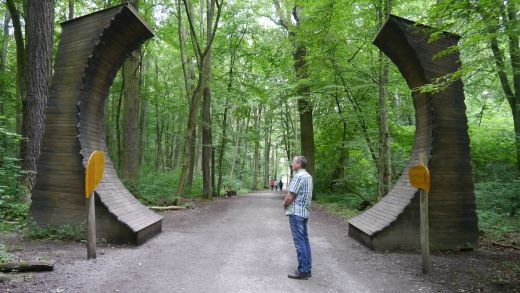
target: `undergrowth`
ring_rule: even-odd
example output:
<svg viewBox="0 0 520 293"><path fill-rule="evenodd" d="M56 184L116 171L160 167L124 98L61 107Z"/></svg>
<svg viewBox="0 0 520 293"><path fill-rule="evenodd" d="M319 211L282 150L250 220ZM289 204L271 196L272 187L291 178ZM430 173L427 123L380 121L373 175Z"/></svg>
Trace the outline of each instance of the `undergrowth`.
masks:
<svg viewBox="0 0 520 293"><path fill-rule="evenodd" d="M68 224L59 226L49 225L44 227L40 227L32 223L28 225L24 231L26 236L30 239L49 239L53 240L76 241L82 241L86 240L87 232L86 222L81 223L83 224L78 225Z"/></svg>
<svg viewBox="0 0 520 293"><path fill-rule="evenodd" d="M363 201L359 196L351 194L327 193L322 194L318 194L316 198L316 202L323 205L326 211L340 216L345 219L349 219L363 211Z"/></svg>
<svg viewBox="0 0 520 293"><path fill-rule="evenodd" d="M11 256L7 251L7 249L5 245L1 243L0 244L0 263L3 263L8 261L11 260Z"/></svg>

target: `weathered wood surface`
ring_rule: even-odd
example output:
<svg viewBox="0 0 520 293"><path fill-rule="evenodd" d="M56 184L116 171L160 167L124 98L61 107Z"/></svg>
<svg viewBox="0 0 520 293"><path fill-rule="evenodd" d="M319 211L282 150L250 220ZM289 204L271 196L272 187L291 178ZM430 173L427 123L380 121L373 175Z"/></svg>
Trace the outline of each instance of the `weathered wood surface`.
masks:
<svg viewBox="0 0 520 293"><path fill-rule="evenodd" d="M10 262L0 263L0 271L5 272L18 271L22 272L31 271L53 271L55 262L52 260L35 260L33 261L22 261Z"/></svg>
<svg viewBox="0 0 520 293"><path fill-rule="evenodd" d="M419 194L418 189L410 186L407 171L411 166L419 164L419 153L425 152L429 159L427 163L431 176L431 189L429 194L430 240L432 249L454 249L473 248L477 246L478 232L470 160L470 148L462 82L458 80L439 93L422 93L411 91L416 114L416 131L410 161L394 186L384 198L365 212L349 221L353 236L369 247L376 249L419 248L419 241L410 241L402 235L418 233L419 225L418 200ZM429 34L425 27L395 16L390 16L381 29L374 42L397 66L412 90L433 81L433 79L455 71L460 67L459 52L454 52L442 58L433 59L434 55L458 43L459 37L445 32L437 41L429 43ZM376 241L379 236L382 241Z"/></svg>
<svg viewBox="0 0 520 293"><path fill-rule="evenodd" d="M149 28L130 6L124 4L62 23L62 32L56 58L45 123L46 127L35 186L32 197L31 214L39 225L55 224L75 224L83 222L86 217L84 195L84 172L90 154L95 150L100 150L108 154L105 137L104 107L109 88L117 72L128 54L153 35ZM116 242L136 242L136 239L143 239L138 234L144 229L162 221L162 217L144 206L129 192L119 180L112 162L108 157L105 161L105 176L96 190L96 194L100 201L95 204L103 204L109 213L102 213L97 224L100 238L110 239L111 235L134 235L132 239L121 240ZM120 231L121 227L126 227L131 233Z"/></svg>

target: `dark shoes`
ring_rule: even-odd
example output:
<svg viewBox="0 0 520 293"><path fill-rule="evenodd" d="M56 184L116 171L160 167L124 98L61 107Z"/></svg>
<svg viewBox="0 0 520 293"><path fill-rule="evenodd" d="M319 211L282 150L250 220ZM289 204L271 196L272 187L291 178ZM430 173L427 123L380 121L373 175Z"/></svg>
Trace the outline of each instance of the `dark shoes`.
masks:
<svg viewBox="0 0 520 293"><path fill-rule="evenodd" d="M307 280L310 276L311 278L311 272L302 272L296 271L292 274L288 274L288 278L294 279Z"/></svg>

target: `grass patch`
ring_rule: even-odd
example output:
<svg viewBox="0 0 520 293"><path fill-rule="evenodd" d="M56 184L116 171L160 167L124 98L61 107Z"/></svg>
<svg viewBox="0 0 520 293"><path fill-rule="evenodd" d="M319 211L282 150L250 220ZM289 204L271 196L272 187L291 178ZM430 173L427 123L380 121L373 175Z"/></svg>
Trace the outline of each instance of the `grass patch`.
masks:
<svg viewBox="0 0 520 293"><path fill-rule="evenodd" d="M507 261L503 263L502 264L502 265L504 269L505 270L520 276L520 262L518 261Z"/></svg>
<svg viewBox="0 0 520 293"><path fill-rule="evenodd" d="M0 263L3 263L8 261L11 260L12 257L11 256L7 251L7 249L5 245L1 243L0 244Z"/></svg>

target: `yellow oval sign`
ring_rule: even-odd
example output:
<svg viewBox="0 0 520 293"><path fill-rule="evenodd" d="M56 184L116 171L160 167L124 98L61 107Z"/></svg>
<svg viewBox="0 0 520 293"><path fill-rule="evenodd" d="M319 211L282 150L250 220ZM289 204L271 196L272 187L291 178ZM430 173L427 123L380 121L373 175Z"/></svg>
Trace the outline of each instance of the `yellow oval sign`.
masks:
<svg viewBox="0 0 520 293"><path fill-rule="evenodd" d="M423 165L416 165L418 166L414 166L409 169L409 180L411 185L415 187L423 189L428 192L430 191L430 176L429 171L427 167Z"/></svg>
<svg viewBox="0 0 520 293"><path fill-rule="evenodd" d="M101 151L94 151L89 158L86 170L85 183L85 195L88 200L91 194L100 182L103 176L104 170L104 153Z"/></svg>

